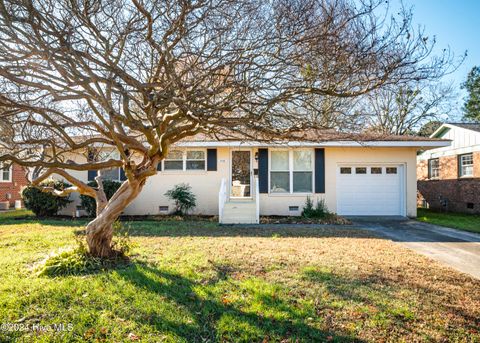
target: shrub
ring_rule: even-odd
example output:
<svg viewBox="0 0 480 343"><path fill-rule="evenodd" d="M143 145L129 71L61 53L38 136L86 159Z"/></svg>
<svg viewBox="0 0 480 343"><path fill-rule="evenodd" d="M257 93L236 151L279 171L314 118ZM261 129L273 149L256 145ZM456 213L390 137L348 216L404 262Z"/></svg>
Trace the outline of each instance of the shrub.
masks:
<svg viewBox="0 0 480 343"><path fill-rule="evenodd" d="M85 210L90 217L96 217L96 203L95 199L89 196L85 195L80 195L82 208ZM108 200L111 198L120 187L122 183L120 182L108 180L103 180L104 191ZM98 187L97 182L95 181L91 181L87 184L92 187Z"/></svg>
<svg viewBox="0 0 480 343"><path fill-rule="evenodd" d="M26 208L30 210L38 217L44 217L53 216L57 214L59 210L60 210L67 206L71 201L68 196L64 197L57 196L49 192L45 192L36 187L28 186L22 191L22 197ZM61 181L51 179L42 182L39 186L42 187L48 187L60 190L70 187L70 185Z"/></svg>
<svg viewBox="0 0 480 343"><path fill-rule="evenodd" d="M305 205L302 212L302 216L306 218L324 218L331 214L329 212L324 199L318 200L316 204L316 206L314 206L312 199L309 197L307 197Z"/></svg>
<svg viewBox="0 0 480 343"><path fill-rule="evenodd" d="M173 189L167 191L165 194L167 197L175 202L176 209L175 210L175 214L186 215L191 210L196 207L196 197L191 190L191 186L187 184L179 184L175 185Z"/></svg>

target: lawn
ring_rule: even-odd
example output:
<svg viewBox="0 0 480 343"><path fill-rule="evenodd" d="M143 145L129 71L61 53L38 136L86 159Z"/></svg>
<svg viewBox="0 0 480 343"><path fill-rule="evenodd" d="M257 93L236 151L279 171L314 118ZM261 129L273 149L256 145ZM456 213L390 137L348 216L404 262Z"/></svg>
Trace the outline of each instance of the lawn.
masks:
<svg viewBox="0 0 480 343"><path fill-rule="evenodd" d="M151 342L202 342L225 341L243 342L382 341L480 341L480 282L403 248L392 242L374 237L370 233L350 228L326 228L272 227L264 229L221 227L212 222L160 222L148 221L127 223L135 246L131 263L124 267L88 275L50 278L36 276L35 266L50 253L75 243L74 237L84 223L58 220L38 221L34 219L16 220L11 218L0 221L0 323L15 323L17 326L2 326L0 341L51 342L119 342L128 341ZM66 329L57 331L48 329L52 324L64 324Z"/></svg>
<svg viewBox="0 0 480 343"><path fill-rule="evenodd" d="M480 215L465 214L457 213L452 213L436 212L428 209L420 208L417 211L417 220L437 225L473 232L480 233Z"/></svg>

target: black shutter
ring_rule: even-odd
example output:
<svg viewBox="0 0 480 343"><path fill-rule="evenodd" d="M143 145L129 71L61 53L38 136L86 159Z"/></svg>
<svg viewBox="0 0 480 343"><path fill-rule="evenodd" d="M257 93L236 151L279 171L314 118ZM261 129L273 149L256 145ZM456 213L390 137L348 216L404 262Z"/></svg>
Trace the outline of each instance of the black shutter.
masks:
<svg viewBox="0 0 480 343"><path fill-rule="evenodd" d="M97 176L97 171L95 170L88 170L88 181L94 181L96 176Z"/></svg>
<svg viewBox="0 0 480 343"><path fill-rule="evenodd" d="M207 171L217 171L217 149L207 149Z"/></svg>
<svg viewBox="0 0 480 343"><path fill-rule="evenodd" d="M120 181L124 181L128 179L127 178L125 172L123 168L120 168Z"/></svg>
<svg viewBox="0 0 480 343"><path fill-rule="evenodd" d="M325 150L322 148L319 148L315 149L315 193L325 193Z"/></svg>
<svg viewBox="0 0 480 343"><path fill-rule="evenodd" d="M431 161L433 160L429 159L427 161L428 178L429 179L431 179Z"/></svg>
<svg viewBox="0 0 480 343"><path fill-rule="evenodd" d="M157 166L157 171L162 171L162 161L160 161Z"/></svg>
<svg viewBox="0 0 480 343"><path fill-rule="evenodd" d="M457 175L459 179L462 175L461 174L461 156L463 155L457 155Z"/></svg>
<svg viewBox="0 0 480 343"><path fill-rule="evenodd" d="M259 188L259 192L262 193L268 193L268 149L258 149L258 166Z"/></svg>

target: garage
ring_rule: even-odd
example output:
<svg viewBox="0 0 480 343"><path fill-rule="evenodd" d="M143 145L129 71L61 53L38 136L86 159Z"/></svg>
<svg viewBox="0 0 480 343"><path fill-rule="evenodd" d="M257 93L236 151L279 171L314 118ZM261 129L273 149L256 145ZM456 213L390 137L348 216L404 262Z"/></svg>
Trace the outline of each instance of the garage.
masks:
<svg viewBox="0 0 480 343"><path fill-rule="evenodd" d="M337 210L338 214L355 216L360 215L380 215L384 216L393 215L405 215L405 198L404 169L403 165L375 164L377 165L337 165Z"/></svg>

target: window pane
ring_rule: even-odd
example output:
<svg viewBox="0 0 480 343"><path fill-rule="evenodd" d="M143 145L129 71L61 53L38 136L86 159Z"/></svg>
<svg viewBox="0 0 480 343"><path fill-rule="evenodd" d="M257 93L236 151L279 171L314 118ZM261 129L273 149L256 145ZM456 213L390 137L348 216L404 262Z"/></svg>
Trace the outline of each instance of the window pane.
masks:
<svg viewBox="0 0 480 343"><path fill-rule="evenodd" d="M461 161L462 165L472 165L473 163L473 155L469 154L470 155L465 155L461 156Z"/></svg>
<svg viewBox="0 0 480 343"><path fill-rule="evenodd" d="M110 169L106 169L102 170L102 178L105 180L109 180L118 181L119 179L119 168L112 168Z"/></svg>
<svg viewBox="0 0 480 343"><path fill-rule="evenodd" d="M312 160L311 155L312 155L311 151L299 150L295 150L293 153L293 166L294 170L307 171L312 170Z"/></svg>
<svg viewBox="0 0 480 343"><path fill-rule="evenodd" d="M356 175L357 174L366 174L367 172L367 168L365 167L359 167L355 168Z"/></svg>
<svg viewBox="0 0 480 343"><path fill-rule="evenodd" d="M294 172L293 175L293 192L312 192L312 172Z"/></svg>
<svg viewBox="0 0 480 343"><path fill-rule="evenodd" d="M167 155L166 159L181 160L183 159L183 152L180 150L171 150Z"/></svg>
<svg viewBox="0 0 480 343"><path fill-rule="evenodd" d="M397 168L395 167L387 167L386 169L386 173L389 174L397 174Z"/></svg>
<svg viewBox="0 0 480 343"><path fill-rule="evenodd" d="M271 178L270 182L271 186L271 192L274 193L288 193L290 188L289 179L289 172L271 172Z"/></svg>
<svg viewBox="0 0 480 343"><path fill-rule="evenodd" d="M289 155L288 151L272 151L271 154L271 169L274 170L282 170L284 171L289 170Z"/></svg>
<svg viewBox="0 0 480 343"><path fill-rule="evenodd" d="M382 174L382 168L380 167L371 167L371 174Z"/></svg>
<svg viewBox="0 0 480 343"><path fill-rule="evenodd" d="M9 169L3 169L2 176L3 174L3 181L9 181L10 177L10 173Z"/></svg>
<svg viewBox="0 0 480 343"><path fill-rule="evenodd" d="M462 176L472 176L473 174L473 166L469 165L471 166L463 166L462 169Z"/></svg>
<svg viewBox="0 0 480 343"><path fill-rule="evenodd" d="M183 161L169 161L165 160L164 163L164 169L167 170L183 170Z"/></svg>
<svg viewBox="0 0 480 343"><path fill-rule="evenodd" d="M205 159L205 155L204 151L187 151L187 159L191 159L200 160Z"/></svg>
<svg viewBox="0 0 480 343"><path fill-rule="evenodd" d="M187 161L186 164L186 169L189 170L205 170L205 161Z"/></svg>
<svg viewBox="0 0 480 343"><path fill-rule="evenodd" d="M351 174L351 168L349 167L341 167L340 169L340 173L343 174Z"/></svg>

